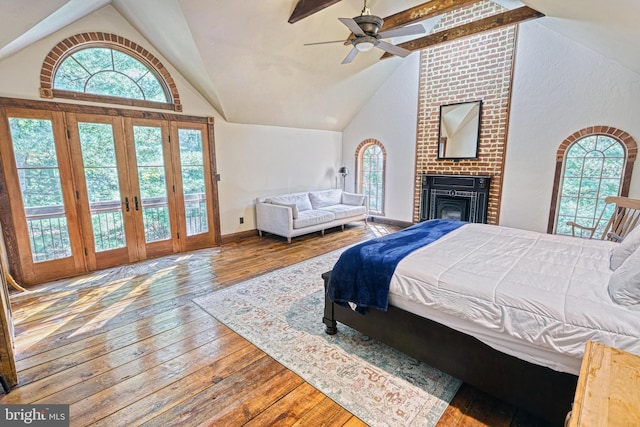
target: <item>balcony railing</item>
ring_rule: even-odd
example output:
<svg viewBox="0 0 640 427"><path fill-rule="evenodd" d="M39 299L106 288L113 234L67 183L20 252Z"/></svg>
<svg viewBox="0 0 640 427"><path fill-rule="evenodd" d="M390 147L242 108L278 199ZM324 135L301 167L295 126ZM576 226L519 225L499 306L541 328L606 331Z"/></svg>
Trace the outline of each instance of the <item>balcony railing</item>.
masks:
<svg viewBox="0 0 640 427"><path fill-rule="evenodd" d="M40 262L72 256L64 206L60 205L43 207L31 207L24 209L27 217L28 229L34 262ZM90 207L95 246L97 252L125 247L126 243L122 210L122 203L118 200L91 203ZM166 198L162 197L143 199L144 214L145 236L147 242L153 242L170 238L170 223ZM186 227L188 236L204 233L208 231L208 225L206 201L204 192L185 195L185 215Z"/></svg>

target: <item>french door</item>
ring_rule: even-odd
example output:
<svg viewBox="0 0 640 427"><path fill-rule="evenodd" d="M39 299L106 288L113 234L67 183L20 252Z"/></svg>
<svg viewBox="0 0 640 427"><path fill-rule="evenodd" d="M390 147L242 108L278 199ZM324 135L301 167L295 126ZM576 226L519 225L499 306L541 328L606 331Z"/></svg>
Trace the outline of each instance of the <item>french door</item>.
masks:
<svg viewBox="0 0 640 427"><path fill-rule="evenodd" d="M207 136L207 126L199 123L88 114L6 109L5 119L8 124L10 144L4 144L1 152L25 284L33 283L177 252L209 246L215 243L213 205L213 187L210 149Z"/></svg>

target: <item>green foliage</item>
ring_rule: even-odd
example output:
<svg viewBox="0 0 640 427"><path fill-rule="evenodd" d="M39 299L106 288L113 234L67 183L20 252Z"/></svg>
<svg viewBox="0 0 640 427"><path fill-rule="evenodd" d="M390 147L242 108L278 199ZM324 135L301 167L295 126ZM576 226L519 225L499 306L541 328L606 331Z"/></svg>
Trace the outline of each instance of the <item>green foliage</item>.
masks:
<svg viewBox="0 0 640 427"><path fill-rule="evenodd" d="M37 262L71 256L62 190L51 121L42 119L9 118L10 128L23 199L28 221L33 258ZM126 243L121 202L122 197L112 124L80 122L78 128L84 175L91 212L91 219L96 252L124 247ZM161 128L156 127L135 126L134 133L136 158L140 189L139 202L143 209L143 219L147 242L170 239L171 229L168 212L167 188ZM209 231L205 196L205 181L202 136L200 130L180 129L179 132L186 219L188 236ZM43 218L29 218L44 213L49 216ZM134 201L130 199L130 207L134 209Z"/></svg>
<svg viewBox="0 0 640 427"><path fill-rule="evenodd" d="M90 47L77 51L62 61L55 75L53 85L55 89L142 100L146 100L166 103L168 100L163 88L155 74L146 66L136 59L115 49Z"/></svg>
<svg viewBox="0 0 640 427"><path fill-rule="evenodd" d="M591 135L579 140L570 147L566 154L563 180L559 204L556 230L557 234L571 234L571 228L566 225L566 221L572 221L584 226L593 227L605 207L604 199L608 196L619 194L620 186L625 163L625 150L621 143L614 139L603 135ZM609 218L612 212L605 212L603 218ZM600 233L605 224L599 223ZM596 237L600 237L597 231Z"/></svg>
<svg viewBox="0 0 640 427"><path fill-rule="evenodd" d="M171 237L169 217L168 214L168 207L166 206L158 206L151 208L145 208L143 211L143 218L145 233L145 239L147 243L169 239Z"/></svg>
<svg viewBox="0 0 640 427"><path fill-rule="evenodd" d="M25 213L30 234L30 241L33 261L37 262L69 256L71 252L63 202L62 189L55 148L52 124L50 120L37 119L9 118L10 129ZM31 218L31 216L39 213L39 207L55 207L46 211L47 217Z"/></svg>
<svg viewBox="0 0 640 427"><path fill-rule="evenodd" d="M124 227L122 215L118 205L118 209L110 212L93 213L91 216L92 220L92 226L94 233L95 249L97 252L125 247L126 245Z"/></svg>
<svg viewBox="0 0 640 427"><path fill-rule="evenodd" d="M32 254L32 258L34 262L39 262L62 258L71 256L71 249L66 218L63 216L54 216L54 217L38 219L27 219L27 224L29 231Z"/></svg>
<svg viewBox="0 0 640 427"><path fill-rule="evenodd" d="M85 82L85 92L94 94L132 99L144 100L145 98L141 88L136 83L125 76L116 72L106 71L92 76Z"/></svg>
<svg viewBox="0 0 640 427"><path fill-rule="evenodd" d="M383 191L384 179L383 175L384 157L382 150L378 145L371 145L364 150L362 160L362 181L363 193L368 196L369 204L369 208L372 212L381 213L383 210Z"/></svg>

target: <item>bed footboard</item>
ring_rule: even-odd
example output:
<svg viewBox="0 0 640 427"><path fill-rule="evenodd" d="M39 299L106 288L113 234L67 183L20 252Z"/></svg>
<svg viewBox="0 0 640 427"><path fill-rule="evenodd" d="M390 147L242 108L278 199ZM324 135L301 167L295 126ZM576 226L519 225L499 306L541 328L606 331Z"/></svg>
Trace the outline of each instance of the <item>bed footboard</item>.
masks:
<svg viewBox="0 0 640 427"><path fill-rule="evenodd" d="M364 316L332 302L325 294L325 302L323 322L326 326L326 334L337 334L337 321L390 346L416 359L452 375L473 386L498 398L528 411L558 426L563 425L566 415L571 409L577 382L577 376L560 372L524 361L493 349L475 338L438 323L392 306L385 312L372 309ZM331 272L322 273L326 289Z"/></svg>

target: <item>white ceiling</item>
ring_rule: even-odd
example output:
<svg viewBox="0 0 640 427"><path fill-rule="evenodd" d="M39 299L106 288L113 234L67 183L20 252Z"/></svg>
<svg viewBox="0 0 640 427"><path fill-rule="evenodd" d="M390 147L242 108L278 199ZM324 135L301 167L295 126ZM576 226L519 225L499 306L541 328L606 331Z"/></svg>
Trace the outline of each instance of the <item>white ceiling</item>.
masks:
<svg viewBox="0 0 640 427"><path fill-rule="evenodd" d="M359 16L363 0L344 0L294 24L287 22L297 0L246 0L240 1L179 0L0 0L0 60L109 3L160 52L202 95L229 122L341 131L401 62L401 57L379 61L380 50L360 54L351 64L341 65L341 61L351 48L340 43L310 46L304 43L346 39L350 32L336 18ZM525 4L547 15L537 21L615 60L640 74L640 50L637 46L640 35L640 0L522 0ZM424 2L424 0L369 0L369 6L375 15L386 16ZM513 8L523 4L516 0L495 0L506 7ZM438 20L423 22L428 32Z"/></svg>

